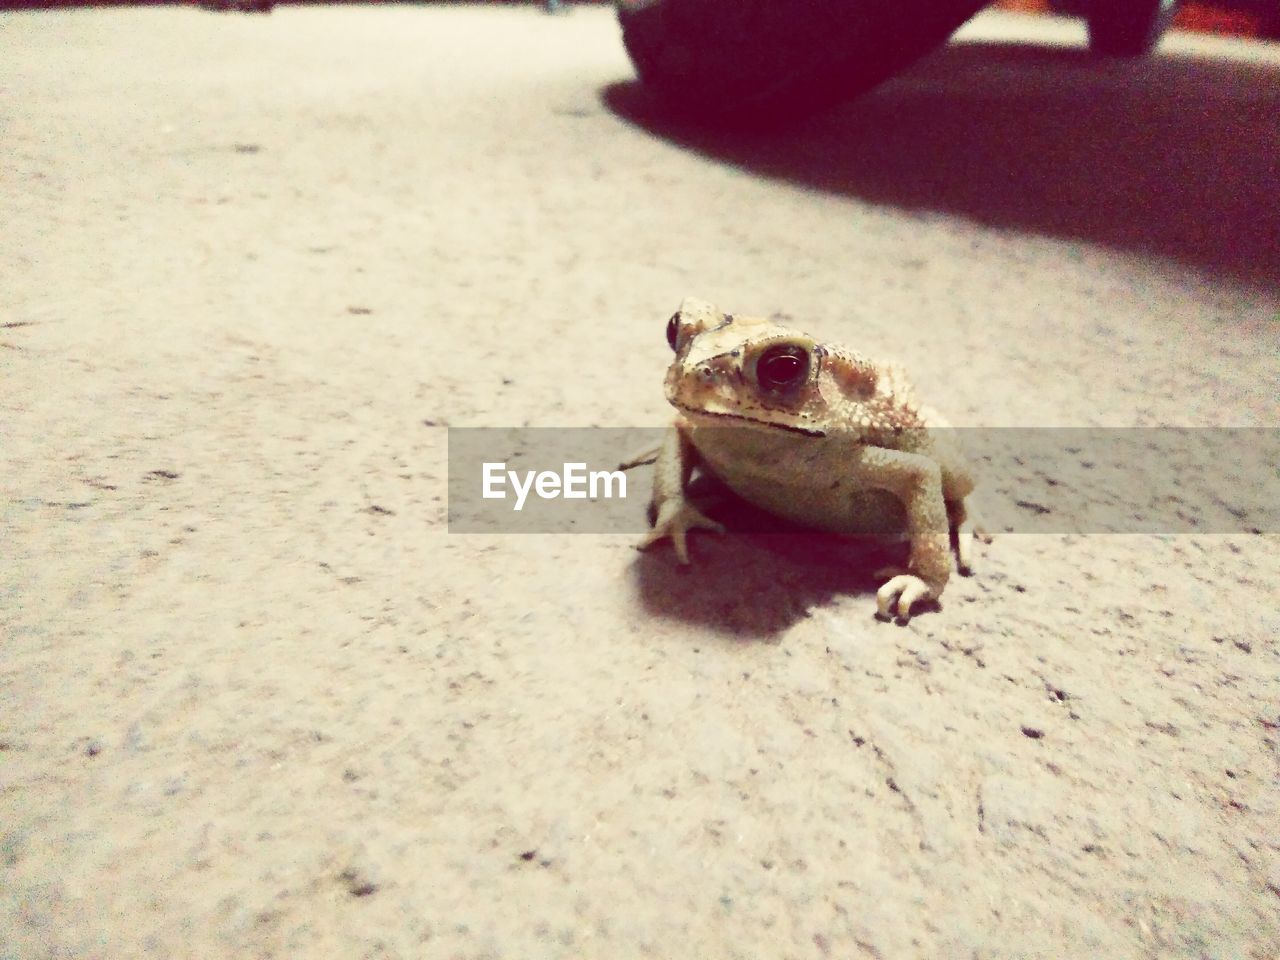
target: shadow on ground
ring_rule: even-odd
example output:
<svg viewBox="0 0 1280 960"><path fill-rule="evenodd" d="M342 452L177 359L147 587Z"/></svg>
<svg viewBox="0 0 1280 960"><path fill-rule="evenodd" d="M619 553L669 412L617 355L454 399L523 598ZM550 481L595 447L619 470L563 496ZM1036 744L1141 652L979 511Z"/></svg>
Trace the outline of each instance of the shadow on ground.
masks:
<svg viewBox="0 0 1280 960"><path fill-rule="evenodd" d="M1280 69L1270 65L1167 55L1135 61L1098 61L1082 50L990 43L951 44L874 93L784 131L747 133L707 130L664 117L635 81L609 86L602 94L606 106L627 121L689 149L759 174L899 208L957 214L982 223L1161 256L1274 288L1280 286Z"/></svg>
<svg viewBox="0 0 1280 960"><path fill-rule="evenodd" d="M691 565L681 567L668 541L637 555L633 570L640 598L648 614L703 626L738 641L775 641L793 624L841 596L864 596L868 621L875 611L874 595L882 581L875 573L886 566L906 564L907 545L870 537L856 538L816 533L771 516L722 490L694 483L695 499L709 492L711 500L697 500L708 515L726 525L724 536L696 530L690 536ZM916 614L927 613L938 605L920 604Z"/></svg>

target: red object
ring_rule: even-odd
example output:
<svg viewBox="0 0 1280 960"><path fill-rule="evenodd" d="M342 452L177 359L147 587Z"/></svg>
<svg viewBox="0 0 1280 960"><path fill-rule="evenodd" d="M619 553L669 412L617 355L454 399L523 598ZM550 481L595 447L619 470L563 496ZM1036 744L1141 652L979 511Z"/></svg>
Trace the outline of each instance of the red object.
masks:
<svg viewBox="0 0 1280 960"><path fill-rule="evenodd" d="M1175 29L1231 35L1258 36L1263 33L1261 20L1255 15L1245 11L1233 10L1205 3L1183 3L1178 8L1172 25ZM1050 0L996 0L995 7L1008 10L1033 13L1051 13Z"/></svg>
<svg viewBox="0 0 1280 960"><path fill-rule="evenodd" d="M1174 28L1203 32L1237 35L1258 36L1261 32L1261 22L1257 17L1246 12L1224 9L1205 4L1189 3L1181 6L1175 15Z"/></svg>

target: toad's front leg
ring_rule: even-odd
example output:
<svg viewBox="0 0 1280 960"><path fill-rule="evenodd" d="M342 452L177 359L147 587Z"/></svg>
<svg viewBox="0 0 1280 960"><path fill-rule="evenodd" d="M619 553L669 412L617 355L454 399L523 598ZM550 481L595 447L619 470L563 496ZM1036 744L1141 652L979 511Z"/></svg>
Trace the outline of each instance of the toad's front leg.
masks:
<svg viewBox="0 0 1280 960"><path fill-rule="evenodd" d="M876 447L862 447L853 459L852 470L855 480L867 487L883 489L894 495L905 506L907 517L907 534L910 541L910 555L906 572L892 577L877 592L878 615L888 618L894 610L900 619L909 619L914 603L940 597L950 576L951 565L948 510L943 495L941 469L937 462L921 454Z"/></svg>
<svg viewBox="0 0 1280 960"><path fill-rule="evenodd" d="M684 494L698 456L696 450L681 430L674 426L667 433L656 459L652 502L656 512L654 527L637 545L640 550L670 536L680 564L688 564L687 531L694 529L704 529L719 533L725 532L722 525L706 517L689 502Z"/></svg>

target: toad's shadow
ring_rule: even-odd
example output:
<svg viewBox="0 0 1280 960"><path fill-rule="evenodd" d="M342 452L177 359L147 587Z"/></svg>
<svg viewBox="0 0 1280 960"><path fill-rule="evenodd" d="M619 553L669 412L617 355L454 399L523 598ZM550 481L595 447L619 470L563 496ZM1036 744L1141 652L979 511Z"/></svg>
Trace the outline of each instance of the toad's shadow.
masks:
<svg viewBox="0 0 1280 960"><path fill-rule="evenodd" d="M752 132L716 130L675 120L657 110L636 82L615 84L601 93L607 107L627 121L690 150L766 176L898 208L956 214L983 223L1160 256L1272 287L1280 287L1280 82L1280 67L1267 63L1164 54L1136 61L1098 61L1082 50L999 43L952 43L873 93L786 130Z"/></svg>
<svg viewBox="0 0 1280 960"><path fill-rule="evenodd" d="M738 499L718 485L700 478L690 489L694 499L707 514L727 526L724 536L697 530L690 534L690 566L680 565L668 540L638 555L633 568L639 596L648 614L708 627L735 640L776 640L790 625L809 616L810 611L841 595L874 594L880 585L874 574L884 566L905 564L908 545L871 537L845 537L816 533L779 520ZM875 608L873 602L866 611L869 621ZM916 608L917 614L930 608L924 603Z"/></svg>

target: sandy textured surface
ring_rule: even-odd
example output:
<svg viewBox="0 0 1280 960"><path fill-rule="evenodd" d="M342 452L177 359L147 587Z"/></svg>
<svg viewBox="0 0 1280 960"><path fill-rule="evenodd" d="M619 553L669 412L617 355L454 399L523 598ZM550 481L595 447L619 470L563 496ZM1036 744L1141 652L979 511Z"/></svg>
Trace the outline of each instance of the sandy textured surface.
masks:
<svg viewBox="0 0 1280 960"><path fill-rule="evenodd" d="M778 143L674 142L629 117L628 65L609 11L403 7L285 9L257 19L178 9L0 15L0 928L0 957L881 957L1275 957L1280 949L1278 542L1273 536L1000 537L975 576L951 584L941 607L902 627L873 620L870 574L751 538L699 539L692 571L676 572L668 549L641 558L623 536L449 536L445 520L446 425L655 425L663 422L664 319L686 293L746 312L786 311L816 333L903 360L931 401L960 424L1275 425L1280 267L1275 197L1280 89L1277 48L1175 37L1149 65L1094 67L1067 51L1007 46L1009 38L1077 42L1078 27L993 15L912 75Z"/></svg>

